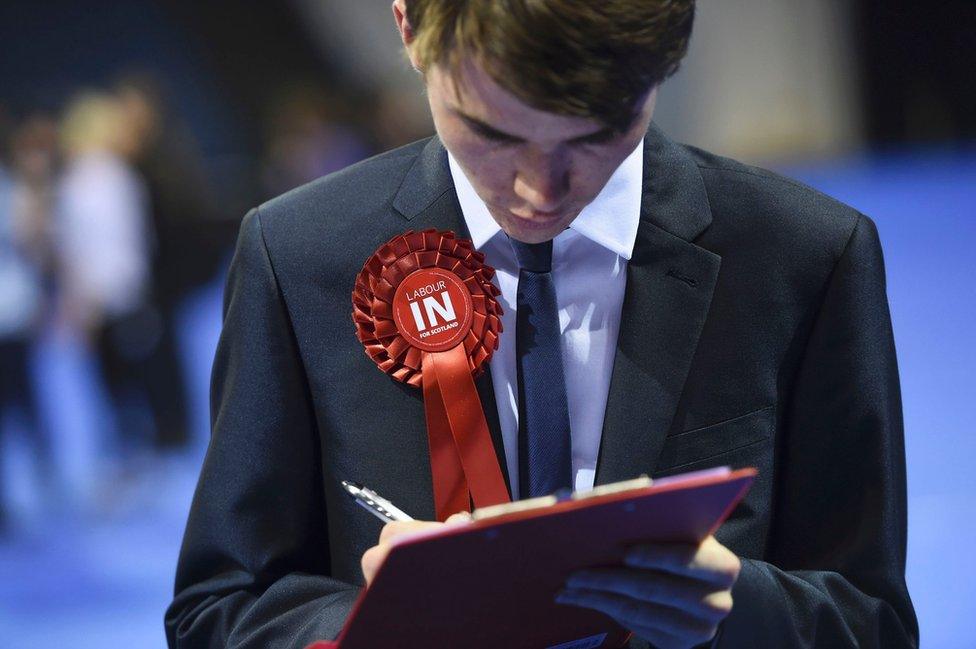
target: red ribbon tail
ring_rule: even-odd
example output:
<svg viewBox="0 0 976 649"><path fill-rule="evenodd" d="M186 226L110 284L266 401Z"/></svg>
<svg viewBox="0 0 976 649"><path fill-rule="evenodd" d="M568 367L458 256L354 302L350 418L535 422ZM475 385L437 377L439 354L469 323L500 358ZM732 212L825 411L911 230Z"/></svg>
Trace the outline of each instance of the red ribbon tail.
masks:
<svg viewBox="0 0 976 649"><path fill-rule="evenodd" d="M441 401L463 470L475 507L483 507L510 501L509 496L469 365L463 344L446 351L428 354L424 359L425 389L427 368L432 367L438 384Z"/></svg>
<svg viewBox="0 0 976 649"><path fill-rule="evenodd" d="M424 398L436 519L443 522L451 515L460 511L470 511L469 489L452 434L437 375L431 362L426 358L432 354L424 353L422 374Z"/></svg>

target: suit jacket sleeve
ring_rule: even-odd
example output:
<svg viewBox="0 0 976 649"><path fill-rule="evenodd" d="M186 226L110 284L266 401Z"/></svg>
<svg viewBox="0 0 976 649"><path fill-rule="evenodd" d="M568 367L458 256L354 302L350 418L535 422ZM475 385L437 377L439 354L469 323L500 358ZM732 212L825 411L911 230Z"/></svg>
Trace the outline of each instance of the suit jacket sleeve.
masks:
<svg viewBox="0 0 976 649"><path fill-rule="evenodd" d="M309 641L336 637L360 589L330 577L329 552L317 430L308 387L295 338L263 238L259 213L254 209L244 218L225 294L223 328L212 373L212 437L192 505L178 565L174 599L166 614L166 634L170 647L300 647Z"/></svg>
<svg viewBox="0 0 976 649"><path fill-rule="evenodd" d="M719 647L871 647L888 648L917 646L918 625L904 579L906 552L906 483L900 389L885 284L884 264L875 224L861 214L826 287L786 409L787 424L777 452L777 485L766 561L745 559L733 593L734 609L723 625Z"/></svg>

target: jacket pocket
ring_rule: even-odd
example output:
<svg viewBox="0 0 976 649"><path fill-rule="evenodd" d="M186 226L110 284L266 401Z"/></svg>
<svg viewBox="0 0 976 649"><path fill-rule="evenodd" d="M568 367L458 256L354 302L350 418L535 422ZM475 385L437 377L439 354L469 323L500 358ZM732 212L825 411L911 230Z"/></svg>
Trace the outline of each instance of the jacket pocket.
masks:
<svg viewBox="0 0 976 649"><path fill-rule="evenodd" d="M728 464L734 467L749 465L749 456L755 457L755 453L761 453L772 436L775 427L776 403L718 423L672 435L666 439L657 463L657 473L699 468L691 465L707 462L708 466Z"/></svg>

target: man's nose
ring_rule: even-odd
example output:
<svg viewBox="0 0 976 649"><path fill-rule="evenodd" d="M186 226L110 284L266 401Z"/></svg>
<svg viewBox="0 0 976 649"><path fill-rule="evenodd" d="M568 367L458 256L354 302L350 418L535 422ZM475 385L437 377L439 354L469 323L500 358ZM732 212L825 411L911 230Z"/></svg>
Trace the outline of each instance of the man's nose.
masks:
<svg viewBox="0 0 976 649"><path fill-rule="evenodd" d="M554 211L561 206L569 191L569 166L564 156L558 153L530 153L525 156L517 171L514 187L515 194L528 203L533 209L544 212Z"/></svg>

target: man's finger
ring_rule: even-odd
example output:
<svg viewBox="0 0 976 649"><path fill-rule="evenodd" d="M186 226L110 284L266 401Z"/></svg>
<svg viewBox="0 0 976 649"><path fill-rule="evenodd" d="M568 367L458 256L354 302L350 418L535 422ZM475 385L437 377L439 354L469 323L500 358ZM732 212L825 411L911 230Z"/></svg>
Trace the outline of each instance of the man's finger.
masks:
<svg viewBox="0 0 976 649"><path fill-rule="evenodd" d="M643 544L632 546L623 557L625 565L637 568L658 570L708 582L724 588L731 588L738 576L742 564L736 555L710 537L699 546L687 544Z"/></svg>
<svg viewBox="0 0 976 649"><path fill-rule="evenodd" d="M415 520L405 521L392 521L385 524L381 531L379 539L379 543L387 543L396 537L403 534L415 532L434 527L440 526L446 523L458 523L472 520L470 512L461 511L451 515L444 523L433 521L419 521Z"/></svg>
<svg viewBox="0 0 976 649"><path fill-rule="evenodd" d="M639 627L654 628L675 636L689 639L692 645L706 641L713 636L717 628L717 623L704 620L679 609L659 604L644 602L625 596L614 593L582 589L564 589L558 593L556 599L557 603L595 609L613 618L628 629Z"/></svg>
<svg viewBox="0 0 976 649"><path fill-rule="evenodd" d="M443 525L442 523L429 521L394 521L385 524L381 531L379 538L379 544L389 543L394 538L403 534L419 531L432 527Z"/></svg>
<svg viewBox="0 0 976 649"><path fill-rule="evenodd" d="M720 621L731 612L731 594L727 591L715 592L716 586L704 582L662 572L630 568L600 568L576 571L566 580L567 587L611 592L647 602L651 602L674 607L708 620Z"/></svg>
<svg viewBox="0 0 976 649"><path fill-rule="evenodd" d="M367 586L371 582L376 572L388 553L390 548L389 544L379 544L368 549L361 557L361 567Z"/></svg>

